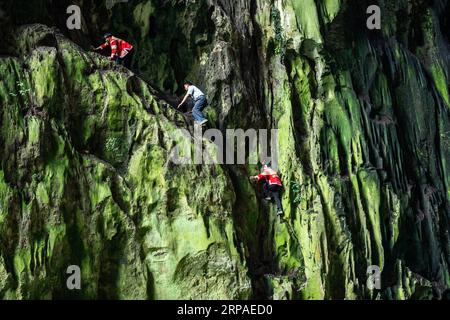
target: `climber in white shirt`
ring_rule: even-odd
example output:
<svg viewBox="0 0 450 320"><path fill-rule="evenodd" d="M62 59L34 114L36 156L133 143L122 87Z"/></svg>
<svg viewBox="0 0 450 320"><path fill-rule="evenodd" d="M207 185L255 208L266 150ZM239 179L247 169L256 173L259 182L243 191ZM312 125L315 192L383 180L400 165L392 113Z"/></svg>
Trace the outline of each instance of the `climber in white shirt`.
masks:
<svg viewBox="0 0 450 320"><path fill-rule="evenodd" d="M200 89L189 82L185 82L184 87L187 92L183 100L178 106L179 109L186 101L190 96L194 102L194 106L192 112L192 114L197 124L201 125L205 124L208 120L203 116L202 110L206 105L206 98L204 94Z"/></svg>

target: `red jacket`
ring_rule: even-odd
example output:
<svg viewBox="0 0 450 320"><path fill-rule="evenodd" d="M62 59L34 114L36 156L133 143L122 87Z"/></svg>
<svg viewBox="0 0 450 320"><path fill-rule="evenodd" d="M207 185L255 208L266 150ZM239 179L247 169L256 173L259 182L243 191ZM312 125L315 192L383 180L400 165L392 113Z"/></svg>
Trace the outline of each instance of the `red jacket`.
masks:
<svg viewBox="0 0 450 320"><path fill-rule="evenodd" d="M266 182L270 185L277 185L282 186L282 183L280 178L276 172L270 168L266 166L264 166L263 173L259 174L258 177L258 181L263 180L261 179L266 179Z"/></svg>
<svg viewBox="0 0 450 320"><path fill-rule="evenodd" d="M121 57L119 58L124 58L133 48L133 46L127 42L119 38L117 38L112 36L107 40L109 40L109 44L108 41L100 46L103 50L104 49L109 46L111 47L111 57L113 58L117 56Z"/></svg>

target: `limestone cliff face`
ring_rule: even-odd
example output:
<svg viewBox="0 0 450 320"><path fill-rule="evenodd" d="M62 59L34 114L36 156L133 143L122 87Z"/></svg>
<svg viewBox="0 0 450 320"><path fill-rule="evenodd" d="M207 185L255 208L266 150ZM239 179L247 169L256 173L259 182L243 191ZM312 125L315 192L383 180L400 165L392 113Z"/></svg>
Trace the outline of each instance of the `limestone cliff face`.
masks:
<svg viewBox="0 0 450 320"><path fill-rule="evenodd" d="M13 1L0 7L5 13L0 22L5 39L0 50L0 116L0 298L217 299L271 298L276 299L399 299L440 297L450 285L450 114L449 79L450 71L450 3L446 1L377 1L382 10L382 31L370 31L366 27L368 1L322 0L203 0L173 1L135 0L110 6L104 1ZM180 85L187 78L204 88L211 104L207 111L212 128L279 129L279 170L285 185L283 196L286 220L276 219L274 208L258 201L258 192L247 178L259 169L253 165L175 165L168 160L170 151L180 139L178 128L192 129L190 122L170 106L182 92ZM135 74L123 68L111 66L106 59L88 50L104 31L112 31L136 44ZM66 7L74 2L82 7L83 30L73 32L66 29ZM79 265L82 273L82 290L68 291L66 285L68 265ZM366 285L368 265L382 268L382 290L369 290Z"/></svg>

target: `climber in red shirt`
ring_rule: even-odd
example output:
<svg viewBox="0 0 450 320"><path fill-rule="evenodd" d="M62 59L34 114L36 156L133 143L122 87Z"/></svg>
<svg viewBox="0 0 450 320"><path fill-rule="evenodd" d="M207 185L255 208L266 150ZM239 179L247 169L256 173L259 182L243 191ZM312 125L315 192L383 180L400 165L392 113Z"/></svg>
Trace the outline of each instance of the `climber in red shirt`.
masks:
<svg viewBox="0 0 450 320"><path fill-rule="evenodd" d="M250 177L251 180L258 181L264 180L264 184L263 189L265 199L270 201L270 200L274 199L277 205L278 210L277 215L281 217L284 213L283 209L280 195L283 185L281 180L277 172L267 165L263 163L262 173L256 176Z"/></svg>
<svg viewBox="0 0 450 320"><path fill-rule="evenodd" d="M109 46L111 49L111 53L110 60L114 61L120 64L123 64L126 68L130 68L132 60L134 53L134 49L132 45L125 41L119 38L113 36L110 33L106 33L103 37L105 42L97 48L94 48L95 51L104 49Z"/></svg>

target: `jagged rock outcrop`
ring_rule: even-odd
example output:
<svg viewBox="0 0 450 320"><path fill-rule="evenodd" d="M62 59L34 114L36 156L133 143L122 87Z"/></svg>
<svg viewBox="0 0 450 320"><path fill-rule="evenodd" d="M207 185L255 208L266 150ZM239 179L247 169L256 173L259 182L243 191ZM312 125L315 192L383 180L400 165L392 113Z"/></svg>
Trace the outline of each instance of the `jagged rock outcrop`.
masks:
<svg viewBox="0 0 450 320"><path fill-rule="evenodd" d="M15 31L1 50L0 73L5 80L0 85L1 112L0 237L0 296L7 298L193 298L354 299L371 298L398 299L439 297L450 285L450 217L449 16L449 1L378 1L382 11L382 31L369 31L365 26L367 1L344 1L212 0L168 1L136 0L106 8L105 2L77 1L83 11L83 30L69 32L65 27L67 1L42 1L40 8L27 10L27 1L14 1L24 10L11 12L12 2L3 9L10 15L4 23ZM177 128L191 128L182 115L170 108L171 94L181 94L180 84L186 77L203 86L210 100L209 119L220 131L229 128L279 129L279 169L285 184L283 199L287 220L278 221L271 207L257 201L257 192L246 177L258 171L255 165L228 166L210 165L175 166L167 162L170 150L175 145ZM113 67L96 54L86 52L105 30L113 30L138 45L135 66L139 77L120 67ZM65 270L69 264L80 264L84 289L73 293L65 288ZM366 286L367 266L378 265L382 270L382 290L369 290Z"/></svg>
<svg viewBox="0 0 450 320"><path fill-rule="evenodd" d="M156 97L153 89L126 69L109 67L107 60L86 52L54 31L42 25L30 25L17 31L17 48L20 58L9 57L1 59L1 73L5 80L1 88L4 105L2 112L2 177L1 181L2 217L1 224L2 236L1 291L4 298L61 298L67 295L63 269L75 264L81 267L83 288L76 296L86 298L172 298L222 298L233 299L250 297L251 289L246 267L235 246L236 237L232 219L233 193L230 179L220 166L176 166L167 161L168 152L176 142L170 132L176 132L176 124L186 125L185 119Z"/></svg>

